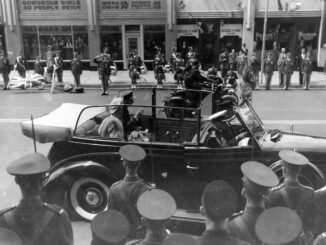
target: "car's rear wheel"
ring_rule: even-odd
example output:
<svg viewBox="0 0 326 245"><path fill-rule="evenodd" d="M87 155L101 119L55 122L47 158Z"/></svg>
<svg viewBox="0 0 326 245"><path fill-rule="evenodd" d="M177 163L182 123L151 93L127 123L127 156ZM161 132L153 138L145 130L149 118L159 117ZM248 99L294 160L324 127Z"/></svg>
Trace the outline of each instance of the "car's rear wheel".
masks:
<svg viewBox="0 0 326 245"><path fill-rule="evenodd" d="M325 186L325 177L323 173L318 167L311 163L309 163L309 164L303 167L300 173L299 178L299 182L304 185L307 186L311 187L315 190L316 190L324 186ZM280 182L283 182L284 178L282 169L282 165L281 161L278 161L274 163L269 167L278 175L279 179L280 177Z"/></svg>
<svg viewBox="0 0 326 245"><path fill-rule="evenodd" d="M91 220L99 213L107 209L108 205L109 185L102 180L91 177L81 177L76 179L68 191L68 202L69 207L79 218L87 220Z"/></svg>

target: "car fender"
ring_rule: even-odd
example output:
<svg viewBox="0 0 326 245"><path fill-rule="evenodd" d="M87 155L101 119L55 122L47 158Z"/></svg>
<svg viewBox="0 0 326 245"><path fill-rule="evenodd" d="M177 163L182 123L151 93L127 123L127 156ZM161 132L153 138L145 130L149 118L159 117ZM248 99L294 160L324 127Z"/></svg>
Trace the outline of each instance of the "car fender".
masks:
<svg viewBox="0 0 326 245"><path fill-rule="evenodd" d="M77 162L71 162L68 164L59 168L57 168L52 172L49 173L46 178L42 185L42 199L50 203L63 204L65 200L67 188L72 185L73 181L77 178L81 176L90 176L95 177L99 179L106 180L117 181L118 177L109 169L101 164L90 160L82 160Z"/></svg>

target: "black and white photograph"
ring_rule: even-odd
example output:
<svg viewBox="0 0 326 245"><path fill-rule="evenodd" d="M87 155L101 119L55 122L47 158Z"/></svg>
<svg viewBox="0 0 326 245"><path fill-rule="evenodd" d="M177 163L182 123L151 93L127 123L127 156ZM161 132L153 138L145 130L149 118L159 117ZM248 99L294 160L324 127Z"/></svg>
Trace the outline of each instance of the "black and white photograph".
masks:
<svg viewBox="0 0 326 245"><path fill-rule="evenodd" d="M324 245L326 241L326 0L0 0L0 245L246 245Z"/></svg>

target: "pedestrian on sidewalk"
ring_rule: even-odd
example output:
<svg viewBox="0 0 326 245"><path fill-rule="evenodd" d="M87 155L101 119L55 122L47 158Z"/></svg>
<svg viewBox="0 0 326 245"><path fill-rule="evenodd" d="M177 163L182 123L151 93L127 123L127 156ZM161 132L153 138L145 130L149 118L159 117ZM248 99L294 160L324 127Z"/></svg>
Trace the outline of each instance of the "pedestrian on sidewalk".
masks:
<svg viewBox="0 0 326 245"><path fill-rule="evenodd" d="M236 71L237 63L237 55L235 51L235 49L232 49L231 53L229 55L229 69L234 71L235 69Z"/></svg>
<svg viewBox="0 0 326 245"><path fill-rule="evenodd" d="M296 62L297 64L296 65L299 72L298 71L299 75L299 84L302 88L303 86L303 80L302 63L303 61L306 57L306 50L307 49L303 48L302 47L301 52L297 57Z"/></svg>
<svg viewBox="0 0 326 245"><path fill-rule="evenodd" d="M286 57L282 63L282 65L281 70L284 75L285 83L284 88L282 89L287 90L291 84L291 79L293 72L294 68L294 64L292 58L291 53L288 53Z"/></svg>
<svg viewBox="0 0 326 245"><path fill-rule="evenodd" d="M26 62L22 54L22 51L19 51L18 56L16 58L16 68L20 77L25 78L26 78Z"/></svg>
<svg viewBox="0 0 326 245"><path fill-rule="evenodd" d="M81 87L80 81L80 77L82 73L82 63L79 56L77 52L74 52L74 56L72 60L71 61L70 66L74 79L75 86L75 90Z"/></svg>
<svg viewBox="0 0 326 245"><path fill-rule="evenodd" d="M44 76L47 83L51 83L53 75L54 69L54 58L55 54L52 50L52 46L50 45L47 46L46 59L46 68Z"/></svg>
<svg viewBox="0 0 326 245"><path fill-rule="evenodd" d="M63 60L61 56L61 52L57 50L56 55L54 59L54 64L55 68L54 71L56 74L58 82L62 83L63 81Z"/></svg>
<svg viewBox="0 0 326 245"><path fill-rule="evenodd" d="M248 61L247 60L247 56L244 52L240 51L239 54L237 64L237 71L238 77L241 77L243 73L243 71L245 66Z"/></svg>
<svg viewBox="0 0 326 245"><path fill-rule="evenodd" d="M224 79L226 79L226 75L228 70L229 65L228 60L229 60L229 56L226 48L223 52L224 53L221 53L219 57L219 61L221 77Z"/></svg>
<svg viewBox="0 0 326 245"><path fill-rule="evenodd" d="M279 80L279 85L280 87L284 86L284 73L282 71L281 67L283 66L283 62L286 58L286 52L285 54L286 49L282 47L281 52L279 55L278 61L277 66L278 64Z"/></svg>
<svg viewBox="0 0 326 245"><path fill-rule="evenodd" d="M11 69L10 65L9 60L5 54L3 50L1 50L0 53L0 73L2 73L4 85L3 89L6 90L9 82L9 74L11 70Z"/></svg>
<svg viewBox="0 0 326 245"><path fill-rule="evenodd" d="M301 70L303 74L303 86L305 90L308 90L309 88L310 80L312 72L312 64L310 52L307 52L307 54L305 58L303 60L301 66Z"/></svg>
<svg viewBox="0 0 326 245"><path fill-rule="evenodd" d="M256 53L253 53L251 58L249 64L254 76L253 78L254 80L254 89L259 88L259 77L260 63L256 55Z"/></svg>
<svg viewBox="0 0 326 245"><path fill-rule="evenodd" d="M272 54L273 53L269 52L266 59L264 61L264 65L265 83L265 90L270 90L270 86L274 69L274 62L272 58Z"/></svg>
<svg viewBox="0 0 326 245"><path fill-rule="evenodd" d="M103 53L100 54L96 56L92 61L98 65L98 69L99 79L101 80L102 84L102 96L104 95L108 95L109 93L109 85L111 70L110 66L113 66L114 64L109 53L109 49L108 48L104 48Z"/></svg>
<svg viewBox="0 0 326 245"><path fill-rule="evenodd" d="M36 60L34 64L34 73L37 74L41 75L42 77L44 74L44 68L40 61L40 56L36 56Z"/></svg>

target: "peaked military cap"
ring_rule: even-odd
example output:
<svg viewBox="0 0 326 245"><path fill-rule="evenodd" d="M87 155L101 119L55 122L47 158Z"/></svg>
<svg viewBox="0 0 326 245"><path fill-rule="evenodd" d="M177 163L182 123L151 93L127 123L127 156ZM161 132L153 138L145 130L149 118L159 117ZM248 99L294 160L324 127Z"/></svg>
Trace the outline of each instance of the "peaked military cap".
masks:
<svg viewBox="0 0 326 245"><path fill-rule="evenodd" d="M205 187L202 198L202 203L208 216L217 218L222 219L229 217L230 215L234 213L237 207L237 196L232 186L222 180L217 180L212 182L211 182Z"/></svg>
<svg viewBox="0 0 326 245"><path fill-rule="evenodd" d="M280 158L287 163L295 165L305 165L309 163L309 161L306 157L301 154L300 153L289 150L283 150L279 152L279 154Z"/></svg>
<svg viewBox="0 0 326 245"><path fill-rule="evenodd" d="M144 159L146 155L146 153L143 148L140 147L136 145L124 145L126 146L122 146L119 150L119 155L125 160L132 162L136 162L140 161Z"/></svg>
<svg viewBox="0 0 326 245"><path fill-rule="evenodd" d="M117 243L121 242L126 239L129 233L130 229L130 225L128 219L123 214L118 211L111 209L106 210L100 213L95 216L91 223L91 229L93 236L95 240L99 240L105 243Z"/></svg>
<svg viewBox="0 0 326 245"><path fill-rule="evenodd" d="M138 198L137 203L137 209L141 215L145 218L153 220L164 220L169 218L175 213L176 209L176 203L174 199L170 194L165 191L158 189L152 189L145 192Z"/></svg>
<svg viewBox="0 0 326 245"><path fill-rule="evenodd" d="M196 239L191 236L187 234L178 233L174 233L170 235L164 240L163 245L200 245L200 244Z"/></svg>
<svg viewBox="0 0 326 245"><path fill-rule="evenodd" d="M23 243L21 239L17 233L12 230L6 228L0 227L0 244L3 245L23 245Z"/></svg>
<svg viewBox="0 0 326 245"><path fill-rule="evenodd" d="M133 91L131 90L124 90L120 91L118 95L121 97L123 97L124 100L131 99L133 98Z"/></svg>
<svg viewBox="0 0 326 245"><path fill-rule="evenodd" d="M49 169L51 165L49 160L43 155L38 153L31 153L20 158L11 163L7 168L7 172L12 175L27 175L40 174L45 172Z"/></svg>
<svg viewBox="0 0 326 245"><path fill-rule="evenodd" d="M313 244L316 245L322 245L326 244L326 233L324 233L326 232L322 233L319 235L318 235Z"/></svg>
<svg viewBox="0 0 326 245"><path fill-rule="evenodd" d="M266 187L268 188L276 186L279 184L279 180L277 176L270 168L259 162L255 161L250 161L243 163L241 166L241 170L244 176L249 180L255 184L262 187Z"/></svg>
<svg viewBox="0 0 326 245"><path fill-rule="evenodd" d="M256 222L255 229L256 233L258 237L263 243L268 244L279 245L288 243L296 239L302 230L302 224L301 220L295 211L291 210L290 208L284 207L274 207L264 211L258 218Z"/></svg>

